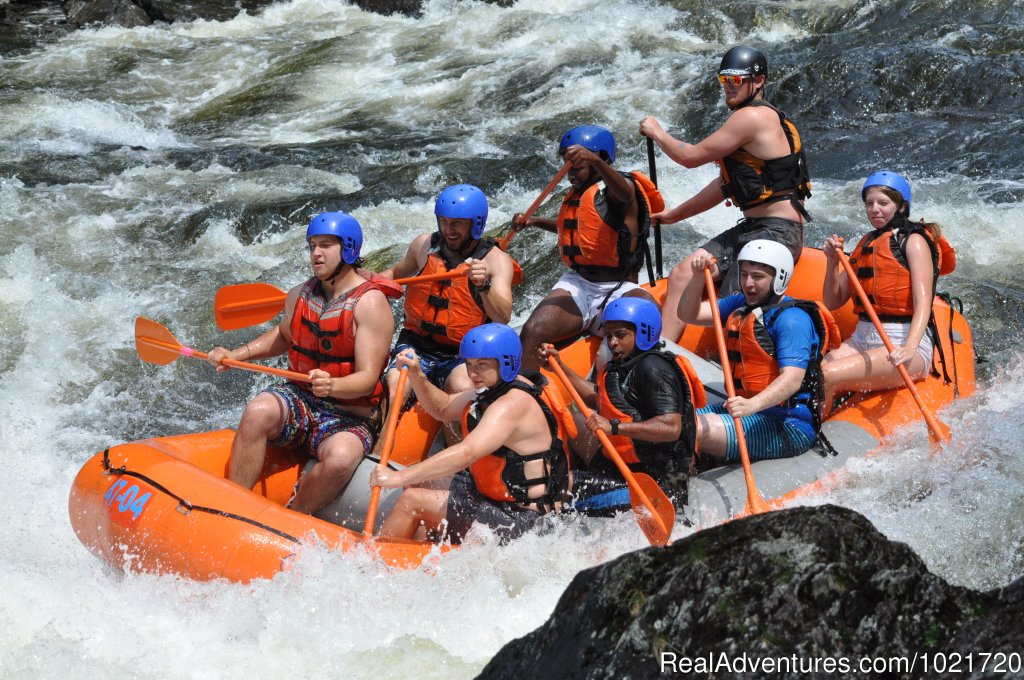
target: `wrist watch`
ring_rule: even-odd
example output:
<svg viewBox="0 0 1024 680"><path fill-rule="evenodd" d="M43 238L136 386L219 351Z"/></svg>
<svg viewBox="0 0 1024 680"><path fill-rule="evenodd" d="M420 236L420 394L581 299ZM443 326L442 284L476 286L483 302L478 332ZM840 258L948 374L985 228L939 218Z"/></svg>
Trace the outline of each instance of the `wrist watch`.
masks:
<svg viewBox="0 0 1024 680"><path fill-rule="evenodd" d="M484 284L476 287L479 292L488 292L491 288L491 278L488 276Z"/></svg>
<svg viewBox="0 0 1024 680"><path fill-rule="evenodd" d="M609 421L611 429L611 433L614 435L619 435L619 426L621 421L618 419L612 419Z"/></svg>

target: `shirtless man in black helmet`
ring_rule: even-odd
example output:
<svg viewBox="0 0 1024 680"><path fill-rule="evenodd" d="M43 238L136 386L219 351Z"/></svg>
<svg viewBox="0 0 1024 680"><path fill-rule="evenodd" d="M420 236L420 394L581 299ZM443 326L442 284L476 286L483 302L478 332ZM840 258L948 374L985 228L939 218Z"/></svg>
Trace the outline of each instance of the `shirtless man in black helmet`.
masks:
<svg viewBox="0 0 1024 680"><path fill-rule="evenodd" d="M723 56L718 73L726 105L733 111L720 128L700 142L689 144L670 136L653 116L647 116L640 124L640 133L654 140L671 159L687 168L694 168L709 162L718 162L721 174L696 194L676 207L654 215L663 224L676 223L708 210L727 199L742 210L743 217L738 224L709 241L673 269L670 275L668 294L663 306L664 336L677 340L685 327L678 314L679 297L692 276L691 260L699 253L717 259L716 279L722 282L722 295L738 291L738 270L735 266L735 256L746 243L756 239L776 240L790 249L795 261L799 258L803 240L803 223L810 220L802 202L810 196L810 180L800 138L795 126L776 108L763 99L768 73L767 60L760 51L746 46L735 46Z"/></svg>

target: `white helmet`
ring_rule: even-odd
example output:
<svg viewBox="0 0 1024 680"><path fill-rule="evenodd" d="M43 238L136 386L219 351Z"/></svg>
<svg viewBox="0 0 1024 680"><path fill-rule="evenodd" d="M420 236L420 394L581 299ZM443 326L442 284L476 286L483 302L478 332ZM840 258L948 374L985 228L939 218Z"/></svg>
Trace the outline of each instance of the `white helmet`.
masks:
<svg viewBox="0 0 1024 680"><path fill-rule="evenodd" d="M744 261L754 262L772 267L775 272L773 290L776 295L782 295L786 289L793 273L794 263L792 254L787 247L777 242L765 239L756 239L743 246L737 257L737 263Z"/></svg>

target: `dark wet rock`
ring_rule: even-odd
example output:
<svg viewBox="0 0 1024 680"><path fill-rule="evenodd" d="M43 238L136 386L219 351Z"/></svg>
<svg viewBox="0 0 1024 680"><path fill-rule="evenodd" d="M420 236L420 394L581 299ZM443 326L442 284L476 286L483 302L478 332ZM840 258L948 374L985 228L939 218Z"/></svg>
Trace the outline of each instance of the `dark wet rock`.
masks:
<svg viewBox="0 0 1024 680"><path fill-rule="evenodd" d="M161 22L191 21L199 19L225 21L233 18L243 11L255 13L272 4L277 0L194 0L190 1L168 0L65 0L62 4L69 22L77 26L104 24L131 27ZM399 13L409 16L419 16L423 0L353 0L354 5L366 11L387 15ZM490 0L494 5L507 6L511 4L511 0Z"/></svg>
<svg viewBox="0 0 1024 680"><path fill-rule="evenodd" d="M65 0L61 5L70 23L80 27L97 24L121 26L127 28L150 25L154 22L145 11L137 4L131 0Z"/></svg>
<svg viewBox="0 0 1024 680"><path fill-rule="evenodd" d="M64 35L72 29L65 19L65 15L56 3L39 0L15 0L11 2L0 0L0 55L8 55L30 50L40 41L45 41Z"/></svg>
<svg viewBox="0 0 1024 680"><path fill-rule="evenodd" d="M243 11L253 14L259 12L262 8L274 4L272 0L135 0L149 15L155 21L173 22L178 21L193 21L199 19L218 21L226 21L234 18Z"/></svg>
<svg viewBox="0 0 1024 680"><path fill-rule="evenodd" d="M700 660L786 658L793 667L788 673L785 666L742 673L691 668L693 677L867 677L853 669L847 673L796 666L801 660L906 657L919 653L1024 650L1024 629L1019 625L1024 609L1024 584L1021 580L1000 591L981 593L951 585L929 571L908 546L888 540L863 516L837 506L791 509L737 521L699 533L664 549L641 550L575 576L548 621L534 632L505 646L482 671L480 678L570 677L575 678L661 678L662 661ZM920 658L916 670L876 677L923 677Z"/></svg>
<svg viewBox="0 0 1024 680"><path fill-rule="evenodd" d="M422 0L354 0L353 4L367 11L387 15L399 13L408 16L419 16L422 5Z"/></svg>
<svg viewBox="0 0 1024 680"><path fill-rule="evenodd" d="M218 21L230 20L243 11L254 13L269 5L274 4L274 0L195 0L182 2L178 0L64 0L62 6L69 22L77 26L101 24L122 26L127 28L161 22L191 21L199 19ZM423 0L355 0L355 4L365 10L382 14L402 13L408 15L418 15Z"/></svg>

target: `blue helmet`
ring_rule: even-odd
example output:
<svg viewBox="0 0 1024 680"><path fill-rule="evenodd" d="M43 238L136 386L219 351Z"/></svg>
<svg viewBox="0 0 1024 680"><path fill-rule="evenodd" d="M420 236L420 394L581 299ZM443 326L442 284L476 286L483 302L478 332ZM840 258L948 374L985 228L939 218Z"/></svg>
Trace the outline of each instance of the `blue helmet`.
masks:
<svg viewBox="0 0 1024 680"><path fill-rule="evenodd" d="M489 323L472 328L463 338L460 345L459 356L464 359L492 358L498 360L500 379L505 382L510 382L518 375L521 364L522 346L519 338L515 331L507 325L498 323Z"/></svg>
<svg viewBox="0 0 1024 680"><path fill-rule="evenodd" d="M615 141L612 133L603 127L592 125L576 126L569 130L562 136L559 147L559 154L564 155L566 149L570 146L577 144L601 156L607 163L612 164L615 160Z"/></svg>
<svg viewBox="0 0 1024 680"><path fill-rule="evenodd" d="M326 212L313 217L306 231L306 241L317 235L329 235L338 238L342 245L342 258L345 263L351 265L358 261L363 238L361 226L356 219L347 213L339 212Z"/></svg>
<svg viewBox="0 0 1024 680"><path fill-rule="evenodd" d="M440 193L435 202L434 214L438 217L458 219L472 219L471 235L474 240L479 239L483 235L488 213L488 204L484 192L475 186L468 184L457 184L447 188Z"/></svg>
<svg viewBox="0 0 1024 680"><path fill-rule="evenodd" d="M906 205L906 216L910 213L912 193L910 185L907 179L903 176L894 172L883 170L871 174L866 180L862 189L862 200L865 200L867 189L873 186L882 186L890 188L900 193Z"/></svg>
<svg viewBox="0 0 1024 680"><path fill-rule="evenodd" d="M656 304L647 299L635 297L620 297L607 305L603 314L602 323L614 321L632 324L636 330L636 347L641 351L647 351L653 347L659 342L662 328L661 312Z"/></svg>

